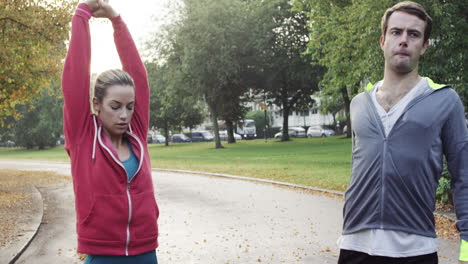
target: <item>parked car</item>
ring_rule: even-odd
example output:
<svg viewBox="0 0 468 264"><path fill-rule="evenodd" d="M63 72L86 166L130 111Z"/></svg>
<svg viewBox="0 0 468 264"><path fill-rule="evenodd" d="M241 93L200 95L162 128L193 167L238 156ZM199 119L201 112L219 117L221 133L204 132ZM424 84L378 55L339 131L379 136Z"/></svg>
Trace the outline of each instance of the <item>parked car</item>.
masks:
<svg viewBox="0 0 468 264"><path fill-rule="evenodd" d="M198 142L213 141L213 135L208 131L195 131L191 133L191 138L192 142Z"/></svg>
<svg viewBox="0 0 468 264"><path fill-rule="evenodd" d="M227 141L228 137L228 134L226 130L221 130L223 131L219 131L220 140ZM239 134L235 133L234 132L234 137L236 141L239 140L243 139L242 138Z"/></svg>
<svg viewBox="0 0 468 264"><path fill-rule="evenodd" d="M255 120L250 119L246 119L237 123L236 132L240 134L238 135L241 135L243 139L254 139L257 137Z"/></svg>
<svg viewBox="0 0 468 264"><path fill-rule="evenodd" d="M311 138L312 137L324 137L333 136L335 135L335 131L331 129L325 127L321 125L315 125L317 126L312 126L308 128L307 133L307 137Z"/></svg>
<svg viewBox="0 0 468 264"><path fill-rule="evenodd" d="M172 134L171 140L172 142L177 143L188 142L192 142L192 140L190 138L183 134L174 134L173 136Z"/></svg>
<svg viewBox="0 0 468 264"><path fill-rule="evenodd" d="M8 140L4 142L0 142L0 147L15 147L16 145L14 141Z"/></svg>
<svg viewBox="0 0 468 264"><path fill-rule="evenodd" d="M153 143L153 136L152 135L148 133L147 136L147 142L148 144Z"/></svg>
<svg viewBox="0 0 468 264"><path fill-rule="evenodd" d="M166 138L163 136L159 134L157 134L153 136L153 143L163 144L166 143Z"/></svg>
<svg viewBox="0 0 468 264"><path fill-rule="evenodd" d="M306 133L304 128L300 127L289 127L288 129L288 133L290 137L301 138L302 138L306 137ZM274 138L281 138L282 136L282 130L274 135Z"/></svg>

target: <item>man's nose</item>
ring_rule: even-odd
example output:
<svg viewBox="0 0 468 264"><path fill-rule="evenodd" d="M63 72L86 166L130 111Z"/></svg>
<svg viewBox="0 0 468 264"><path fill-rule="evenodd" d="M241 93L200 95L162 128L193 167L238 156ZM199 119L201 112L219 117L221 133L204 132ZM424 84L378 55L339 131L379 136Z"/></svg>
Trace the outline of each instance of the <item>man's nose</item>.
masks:
<svg viewBox="0 0 468 264"><path fill-rule="evenodd" d="M399 46L402 46L407 47L408 45L408 34L406 31L402 33L399 40Z"/></svg>

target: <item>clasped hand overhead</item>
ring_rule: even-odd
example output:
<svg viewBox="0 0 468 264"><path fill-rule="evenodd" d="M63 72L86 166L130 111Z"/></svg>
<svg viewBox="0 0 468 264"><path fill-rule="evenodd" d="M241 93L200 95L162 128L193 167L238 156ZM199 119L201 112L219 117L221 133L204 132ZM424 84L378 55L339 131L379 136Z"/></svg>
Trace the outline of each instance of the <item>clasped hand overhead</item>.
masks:
<svg viewBox="0 0 468 264"><path fill-rule="evenodd" d="M108 19L115 17L119 15L112 7L109 3L109 0L85 0L87 1L83 1L91 8L92 8L92 13L93 17L100 18L110 18Z"/></svg>

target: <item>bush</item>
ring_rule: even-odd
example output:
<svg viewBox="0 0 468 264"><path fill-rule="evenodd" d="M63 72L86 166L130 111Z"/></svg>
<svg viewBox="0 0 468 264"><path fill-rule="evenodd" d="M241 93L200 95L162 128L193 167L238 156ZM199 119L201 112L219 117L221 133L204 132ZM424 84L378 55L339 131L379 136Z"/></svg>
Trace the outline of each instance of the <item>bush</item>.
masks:
<svg viewBox="0 0 468 264"><path fill-rule="evenodd" d="M57 93L58 87L53 87L56 89L51 92L47 89L43 89L40 94L41 96L33 101L31 105L20 105L17 107L18 111L23 115L21 119L15 122L14 122L12 130L14 134L14 140L18 146L25 147L29 149L36 147L42 149L55 146L62 132L62 111L63 99L59 98L53 92Z"/></svg>
<svg viewBox="0 0 468 264"><path fill-rule="evenodd" d="M448 170L446 161L444 159L444 166L442 174L440 179L439 180L439 185L436 191L436 200L444 204L453 204L451 189L451 176Z"/></svg>

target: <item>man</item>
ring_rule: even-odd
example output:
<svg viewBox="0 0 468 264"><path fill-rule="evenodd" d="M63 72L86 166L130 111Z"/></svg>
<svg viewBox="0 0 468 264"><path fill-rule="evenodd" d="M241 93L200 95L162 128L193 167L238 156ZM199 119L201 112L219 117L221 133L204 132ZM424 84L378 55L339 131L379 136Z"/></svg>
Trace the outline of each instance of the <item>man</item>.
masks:
<svg viewBox="0 0 468 264"><path fill-rule="evenodd" d="M461 101L455 91L444 85L435 84L431 79L419 76L418 71L419 58L427 49L433 21L422 6L413 2L406 1L397 4L386 11L382 19L382 35L380 39L380 45L385 58L384 79L374 85L368 85L367 91L356 96L351 103L351 114L353 141L352 174L351 181L345 196L343 235L337 240L341 250L338 264L371 263L404 263L431 264L438 263L436 234L434 225L435 193L443 166L443 156L445 155L452 177L452 188L458 220L457 226L461 233L460 261L468 261L468 191L468 131L465 124L464 110Z"/></svg>

